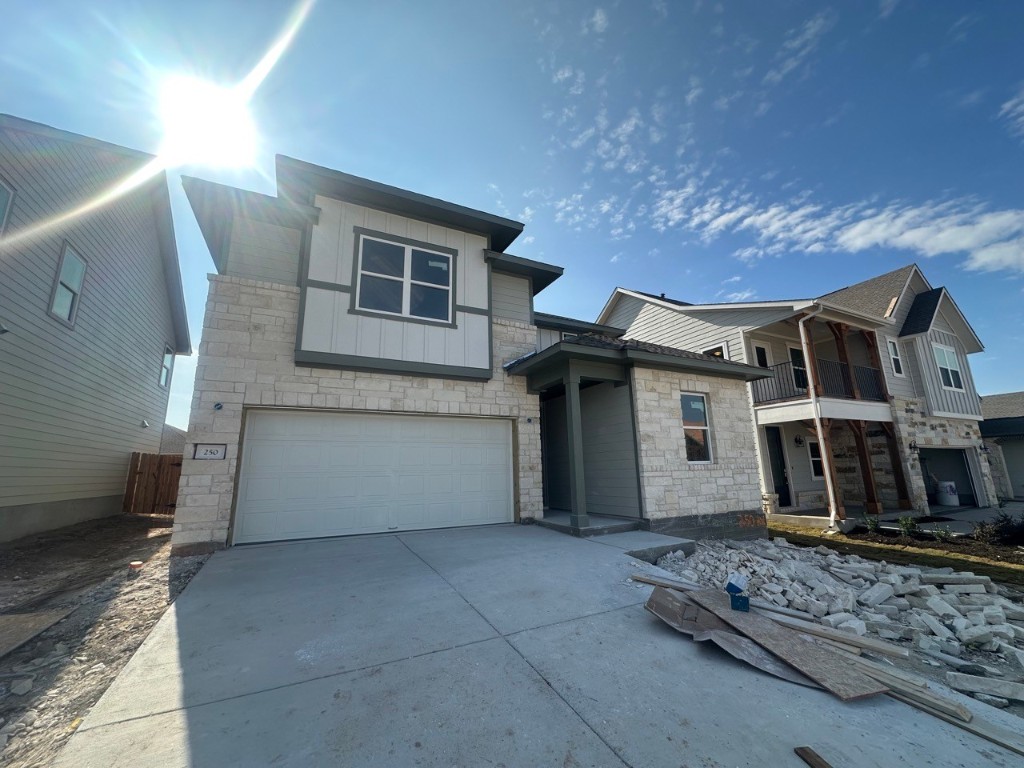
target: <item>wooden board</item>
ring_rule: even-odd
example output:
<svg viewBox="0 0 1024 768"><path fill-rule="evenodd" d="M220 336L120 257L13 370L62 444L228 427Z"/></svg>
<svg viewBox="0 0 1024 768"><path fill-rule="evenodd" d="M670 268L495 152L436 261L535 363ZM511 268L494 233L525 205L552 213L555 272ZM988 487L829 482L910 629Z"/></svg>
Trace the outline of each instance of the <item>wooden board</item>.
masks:
<svg viewBox="0 0 1024 768"><path fill-rule="evenodd" d="M801 758L811 768L832 768L831 764L826 761L816 752L812 748L805 746L794 748L795 754Z"/></svg>
<svg viewBox="0 0 1024 768"><path fill-rule="evenodd" d="M981 737L997 745L1020 755L1024 756L1024 740L1018 733L975 717L966 722L921 702L907 701L911 705L942 720Z"/></svg>
<svg viewBox="0 0 1024 768"><path fill-rule="evenodd" d="M69 614L71 609L58 610L29 613L0 615L0 658L17 648Z"/></svg>
<svg viewBox="0 0 1024 768"><path fill-rule="evenodd" d="M679 632L692 636L698 632L717 629L732 631L727 624L713 614L689 600L682 593L664 588L658 587L653 591L644 608Z"/></svg>
<svg viewBox="0 0 1024 768"><path fill-rule="evenodd" d="M773 621L809 634L872 651L876 653L903 658L907 658L911 655L908 649L877 639L860 636L815 623L786 616L769 616Z"/></svg>
<svg viewBox="0 0 1024 768"><path fill-rule="evenodd" d="M854 700L888 692L888 688L852 667L847 660L815 642L803 640L799 633L778 624L768 617L731 610L727 593L714 590L702 590L688 593L690 598L716 615L728 624L789 664L842 700Z"/></svg>
<svg viewBox="0 0 1024 768"><path fill-rule="evenodd" d="M735 658L745 662L762 671L789 682L814 688L820 688L819 685L785 663L748 638L731 631L717 630L709 630L696 633L693 638L697 642L711 641Z"/></svg>
<svg viewBox="0 0 1024 768"><path fill-rule="evenodd" d="M705 589L705 587L687 582L670 578L648 574L632 574L629 579L637 582L654 585L685 592ZM750 598L750 606L766 611L804 620L810 620L814 617L809 613L779 606L773 603L755 598Z"/></svg>

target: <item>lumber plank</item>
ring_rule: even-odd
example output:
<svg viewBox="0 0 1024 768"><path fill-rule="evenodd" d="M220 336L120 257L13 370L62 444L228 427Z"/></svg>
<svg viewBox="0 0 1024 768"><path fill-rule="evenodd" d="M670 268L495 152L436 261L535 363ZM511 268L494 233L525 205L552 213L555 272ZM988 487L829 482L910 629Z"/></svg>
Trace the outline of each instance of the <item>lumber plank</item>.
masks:
<svg viewBox="0 0 1024 768"><path fill-rule="evenodd" d="M713 614L686 598L683 593L656 586L644 608L679 632L692 636L698 632L720 629L732 631L727 624Z"/></svg>
<svg viewBox="0 0 1024 768"><path fill-rule="evenodd" d="M889 696L915 707L922 705L928 709L924 711L936 710L962 722L970 722L973 718L973 713L965 707L951 700L941 697L928 695L923 692L908 689L904 690L889 690Z"/></svg>
<svg viewBox="0 0 1024 768"><path fill-rule="evenodd" d="M911 655L908 649L880 640L865 637L833 629L827 626L782 615L768 617L778 623L788 627L820 637L836 641L843 644L856 646L874 652L900 658L907 658Z"/></svg>
<svg viewBox="0 0 1024 768"><path fill-rule="evenodd" d="M706 589L706 587L679 580L648 574L632 574L629 579L638 582L685 592ZM813 619L812 615L806 612L780 606L773 603L756 598L750 598L751 606L767 611L795 618L808 620Z"/></svg>
<svg viewBox="0 0 1024 768"><path fill-rule="evenodd" d="M696 633L692 638L698 642L710 641L733 657L769 674L787 681L813 688L820 688L820 686L767 651L750 639L734 632L730 630L710 630Z"/></svg>
<svg viewBox="0 0 1024 768"><path fill-rule="evenodd" d="M805 746L794 748L794 752L798 756L811 768L834 768L826 761L815 751L811 747Z"/></svg>
<svg viewBox="0 0 1024 768"><path fill-rule="evenodd" d="M858 670L837 654L815 642L804 641L798 633L764 616L731 610L727 593L712 590L702 590L689 593L689 597L716 615L728 624L786 662L842 700L853 700L888 692L888 688Z"/></svg>
<svg viewBox="0 0 1024 768"><path fill-rule="evenodd" d="M0 658L14 650L68 615L72 609L64 609L26 613L7 614L0 616Z"/></svg>

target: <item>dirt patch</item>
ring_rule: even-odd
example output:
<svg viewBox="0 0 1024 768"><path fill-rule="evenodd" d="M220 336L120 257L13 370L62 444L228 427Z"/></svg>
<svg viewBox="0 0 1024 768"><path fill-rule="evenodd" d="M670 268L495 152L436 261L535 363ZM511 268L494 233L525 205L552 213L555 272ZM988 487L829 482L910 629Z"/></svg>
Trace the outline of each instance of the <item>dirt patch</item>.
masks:
<svg viewBox="0 0 1024 768"><path fill-rule="evenodd" d="M209 556L170 558L170 518L161 516L126 516L88 522L0 547L0 610L6 613L71 608L71 614L0 660L0 763L15 768L46 765L51 762L169 606ZM141 570L130 570L127 564L135 559L145 562Z"/></svg>

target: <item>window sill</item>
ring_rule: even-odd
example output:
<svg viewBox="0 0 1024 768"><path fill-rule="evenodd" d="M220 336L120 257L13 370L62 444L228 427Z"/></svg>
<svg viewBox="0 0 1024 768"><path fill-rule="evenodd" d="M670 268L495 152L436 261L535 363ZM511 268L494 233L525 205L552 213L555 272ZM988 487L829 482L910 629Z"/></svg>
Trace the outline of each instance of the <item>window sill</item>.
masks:
<svg viewBox="0 0 1024 768"><path fill-rule="evenodd" d="M368 310L355 307L348 309L349 314L375 318L384 320L388 320L418 324L449 329L455 329L458 327L455 321L436 320L379 311Z"/></svg>

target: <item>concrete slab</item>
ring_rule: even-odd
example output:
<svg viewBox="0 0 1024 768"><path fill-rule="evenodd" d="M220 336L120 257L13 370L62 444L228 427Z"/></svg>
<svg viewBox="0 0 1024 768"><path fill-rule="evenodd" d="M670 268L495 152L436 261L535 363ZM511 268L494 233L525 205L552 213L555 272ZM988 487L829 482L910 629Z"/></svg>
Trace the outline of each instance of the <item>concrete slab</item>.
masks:
<svg viewBox="0 0 1024 768"><path fill-rule="evenodd" d="M642 606L651 589L626 580L637 569L621 548L533 527L501 526L233 549L215 555L169 611L69 742L56 765L161 768L216 765L370 766L585 765L798 765L791 748L806 743L837 764L867 766L914 765L1018 765L1019 757L890 699L846 703L763 675L710 648L689 641L646 614Z"/></svg>
<svg viewBox="0 0 1024 768"><path fill-rule="evenodd" d="M693 544L692 540L646 531L632 531L623 533L609 534L591 539L595 543L610 546L626 551L666 546L685 546Z"/></svg>
<svg viewBox="0 0 1024 768"><path fill-rule="evenodd" d="M138 663L129 664L85 720L88 727L219 700L457 646L496 636L496 632L448 585L395 537L380 537L271 545L227 550L212 557L135 653Z"/></svg>
<svg viewBox="0 0 1024 768"><path fill-rule="evenodd" d="M146 718L82 730L57 761L56 768L110 768L152 766L336 766L377 768L381 766L541 766L620 766L624 765L504 640L497 639L388 664Z"/></svg>

